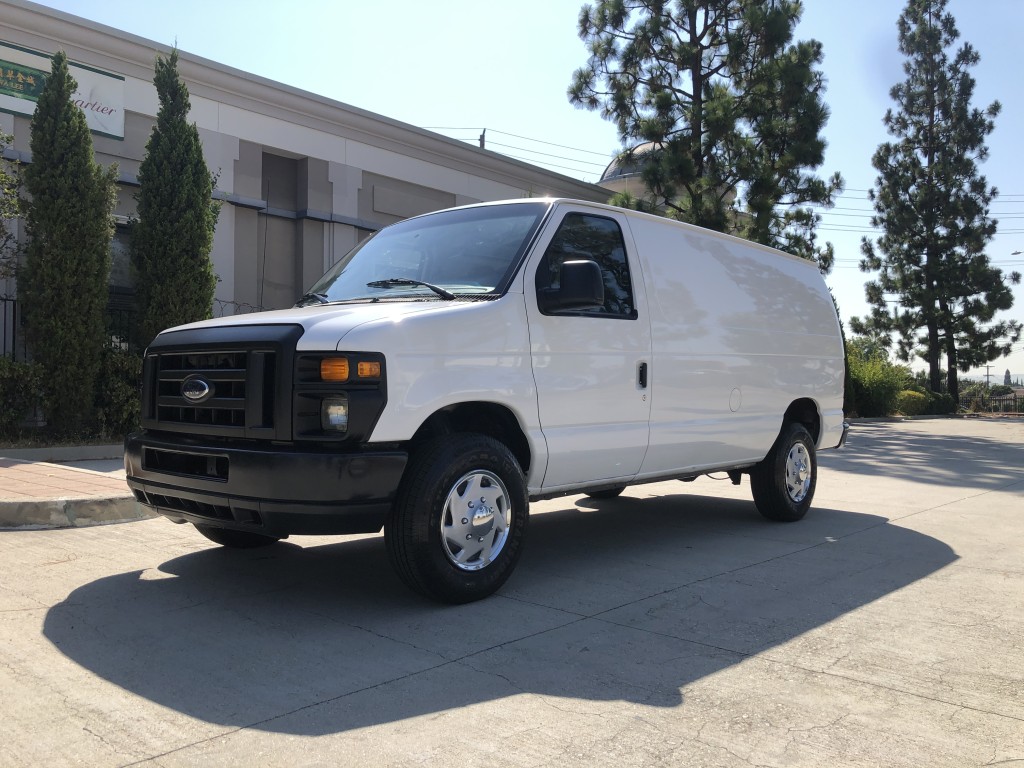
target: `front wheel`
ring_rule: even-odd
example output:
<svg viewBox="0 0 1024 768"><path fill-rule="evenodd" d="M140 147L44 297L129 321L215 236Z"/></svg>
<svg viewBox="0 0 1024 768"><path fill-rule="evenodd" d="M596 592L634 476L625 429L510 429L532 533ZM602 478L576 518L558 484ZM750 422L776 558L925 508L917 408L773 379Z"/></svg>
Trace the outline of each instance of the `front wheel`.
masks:
<svg viewBox="0 0 1024 768"><path fill-rule="evenodd" d="M419 447L409 464L385 531L385 542L394 570L409 588L440 602L465 603L484 598L497 590L508 579L521 553L528 519L528 496L522 470L508 448L493 438L469 433L439 438Z"/></svg>
<svg viewBox="0 0 1024 768"><path fill-rule="evenodd" d="M750 473L752 491L755 503L760 513L770 520L786 522L797 521L804 517L810 507L816 485L817 464L814 443L807 429L800 423L792 423L785 426L769 453Z"/></svg>

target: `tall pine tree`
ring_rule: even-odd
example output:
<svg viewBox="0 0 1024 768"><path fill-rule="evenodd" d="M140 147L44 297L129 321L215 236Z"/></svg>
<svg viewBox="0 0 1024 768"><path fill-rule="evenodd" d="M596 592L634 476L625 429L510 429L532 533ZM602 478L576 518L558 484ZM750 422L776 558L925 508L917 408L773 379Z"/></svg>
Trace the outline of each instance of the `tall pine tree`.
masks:
<svg viewBox="0 0 1024 768"><path fill-rule="evenodd" d="M879 174L870 196L876 211L871 223L884 231L876 243L864 238L861 270L879 272L878 278L866 283L866 296L873 309L867 319L853 318L854 332L894 333L901 360L917 354L928 362L930 388L939 392L943 357L945 362L947 391L956 399L959 391L957 370L966 371L1009 353L1011 344L1020 337L1021 325L1014 321L993 322L997 312L1011 308L1014 298L1008 284L1021 281L1018 272L1005 275L992 265L983 251L995 233L997 222L989 217L989 206L997 193L979 172L978 164L987 158L986 139L1001 108L997 101L982 110L971 106L975 83L969 71L979 60L979 54L967 43L949 55L959 36L953 16L946 12L946 0L909 0L898 21L899 49L904 54L906 79L890 90L897 108L888 110L883 121L894 140L880 145L872 160Z"/></svg>
<svg viewBox="0 0 1024 768"><path fill-rule="evenodd" d="M147 344L162 330L168 327L211 317L216 280L210 260L214 232L219 209L212 199L213 179L202 155L202 147L196 125L187 121L190 108L189 94L177 71L178 53L175 48L167 59L157 56L154 81L160 104L156 124L152 132L138 174L140 188L136 198L138 218L131 231L131 254L136 273L136 302L139 331L136 340L143 345Z"/></svg>
<svg viewBox="0 0 1024 768"><path fill-rule="evenodd" d="M104 170L95 162L92 140L83 112L70 101L77 86L69 72L66 55L61 51L53 57L51 71L40 94L31 125L31 162L24 171L25 187L30 196L24 208L28 239L24 262L18 276L18 294L32 356L42 367L44 375L44 406L48 424L57 432L75 437L90 429L101 355L109 342L106 333L106 308L109 296L110 246L113 230L112 214L116 195L116 165Z"/></svg>
<svg viewBox="0 0 1024 768"><path fill-rule="evenodd" d="M646 151L625 156L642 165L642 178L654 205L676 218L720 231L730 231L817 261L826 272L832 261L832 245L818 246L814 232L820 218L809 205L830 205L843 182L837 173L826 182L811 173L823 163L825 142L820 135L829 115L822 97L826 83L818 68L823 57L818 41L793 41L802 6L794 0L672 0L656 3L639 0L600 0L581 9L578 32L591 51L587 64L575 72L568 94L572 104L597 111L616 124L622 145Z"/></svg>

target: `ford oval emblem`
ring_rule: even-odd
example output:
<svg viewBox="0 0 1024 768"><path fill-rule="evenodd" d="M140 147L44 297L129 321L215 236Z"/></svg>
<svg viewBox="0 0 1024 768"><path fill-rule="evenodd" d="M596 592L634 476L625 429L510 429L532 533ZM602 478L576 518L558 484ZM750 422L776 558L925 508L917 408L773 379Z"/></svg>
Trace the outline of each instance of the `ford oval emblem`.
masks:
<svg viewBox="0 0 1024 768"><path fill-rule="evenodd" d="M184 398L193 403L201 403L213 395L213 386L203 378L197 375L187 377L182 383L181 388L181 393Z"/></svg>

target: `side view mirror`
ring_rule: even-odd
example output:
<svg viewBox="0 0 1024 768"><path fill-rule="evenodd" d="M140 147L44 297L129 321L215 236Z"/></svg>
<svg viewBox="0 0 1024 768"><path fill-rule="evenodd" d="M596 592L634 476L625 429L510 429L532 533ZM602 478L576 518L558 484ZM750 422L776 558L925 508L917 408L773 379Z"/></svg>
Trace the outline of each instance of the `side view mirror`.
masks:
<svg viewBox="0 0 1024 768"><path fill-rule="evenodd" d="M599 308L604 306L604 282L600 266L592 260L573 260L563 262L560 269L559 288L541 289L538 299L542 311L579 310Z"/></svg>

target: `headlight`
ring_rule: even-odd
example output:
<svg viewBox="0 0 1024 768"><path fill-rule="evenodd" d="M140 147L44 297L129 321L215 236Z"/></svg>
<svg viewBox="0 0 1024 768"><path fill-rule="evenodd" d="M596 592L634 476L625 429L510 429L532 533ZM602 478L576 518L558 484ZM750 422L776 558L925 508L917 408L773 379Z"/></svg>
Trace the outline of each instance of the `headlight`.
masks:
<svg viewBox="0 0 1024 768"><path fill-rule="evenodd" d="M326 432L344 433L348 430L349 414L349 404L347 394L324 397L321 403L321 428Z"/></svg>

